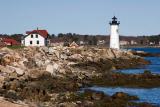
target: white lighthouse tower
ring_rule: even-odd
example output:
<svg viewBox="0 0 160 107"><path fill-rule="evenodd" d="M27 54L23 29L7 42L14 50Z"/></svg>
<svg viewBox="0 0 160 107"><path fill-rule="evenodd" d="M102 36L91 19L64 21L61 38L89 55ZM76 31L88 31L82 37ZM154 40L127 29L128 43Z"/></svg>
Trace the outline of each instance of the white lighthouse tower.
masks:
<svg viewBox="0 0 160 107"><path fill-rule="evenodd" d="M111 27L110 41L110 48L116 49L120 49L119 38L119 26L120 22L116 20L118 19L114 16L112 19L113 20L109 23Z"/></svg>

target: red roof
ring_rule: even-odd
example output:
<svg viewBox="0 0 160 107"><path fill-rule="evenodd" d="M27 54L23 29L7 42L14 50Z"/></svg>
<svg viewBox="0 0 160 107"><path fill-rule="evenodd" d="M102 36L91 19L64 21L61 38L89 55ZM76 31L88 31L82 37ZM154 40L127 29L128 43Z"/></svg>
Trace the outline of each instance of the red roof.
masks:
<svg viewBox="0 0 160 107"><path fill-rule="evenodd" d="M20 43L13 39L9 38L3 38L2 42L3 42L7 45L20 45Z"/></svg>
<svg viewBox="0 0 160 107"><path fill-rule="evenodd" d="M35 30L31 31L27 31L26 34L30 35L28 34L38 34L44 37L45 38L49 37L48 36L48 34L47 30Z"/></svg>

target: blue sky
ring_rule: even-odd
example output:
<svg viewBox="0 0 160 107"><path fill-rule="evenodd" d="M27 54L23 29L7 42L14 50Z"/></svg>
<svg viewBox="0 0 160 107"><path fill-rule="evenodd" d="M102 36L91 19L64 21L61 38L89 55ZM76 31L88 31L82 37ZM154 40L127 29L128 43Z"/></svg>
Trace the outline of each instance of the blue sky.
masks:
<svg viewBox="0 0 160 107"><path fill-rule="evenodd" d="M72 32L70 33L89 34L103 34L105 35L110 33L110 29L109 22L114 14L118 17L121 22L120 27L120 34L125 35L143 35L160 34L160 8L159 3L160 5L160 0L0 0L0 33L14 34L15 33L25 33L25 31L30 30L36 29L38 27L41 29L46 29L52 34L65 33Z"/></svg>

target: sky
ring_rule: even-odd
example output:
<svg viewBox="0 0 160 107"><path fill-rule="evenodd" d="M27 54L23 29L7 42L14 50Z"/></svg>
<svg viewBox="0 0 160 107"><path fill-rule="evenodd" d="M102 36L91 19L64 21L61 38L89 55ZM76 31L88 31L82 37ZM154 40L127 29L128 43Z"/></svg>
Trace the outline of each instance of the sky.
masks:
<svg viewBox="0 0 160 107"><path fill-rule="evenodd" d="M21 34L19 33L25 34L26 31L34 30L38 27L40 29L47 29L50 34L67 33L72 32L70 33L85 34L89 34L98 35L96 34L104 35L108 35L110 32L110 27L109 22L114 15L116 16L121 23L120 26L120 35L132 36L145 35L160 34L160 0L0 0L0 33L3 34Z"/></svg>

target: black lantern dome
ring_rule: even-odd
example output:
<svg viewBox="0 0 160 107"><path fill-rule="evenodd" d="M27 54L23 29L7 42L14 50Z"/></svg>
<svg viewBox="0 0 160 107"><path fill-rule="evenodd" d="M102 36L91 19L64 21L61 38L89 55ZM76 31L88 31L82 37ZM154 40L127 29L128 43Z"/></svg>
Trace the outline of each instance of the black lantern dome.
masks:
<svg viewBox="0 0 160 107"><path fill-rule="evenodd" d="M116 20L118 19L114 16L112 19L112 21L108 24L113 25L119 25L120 23L121 22Z"/></svg>

